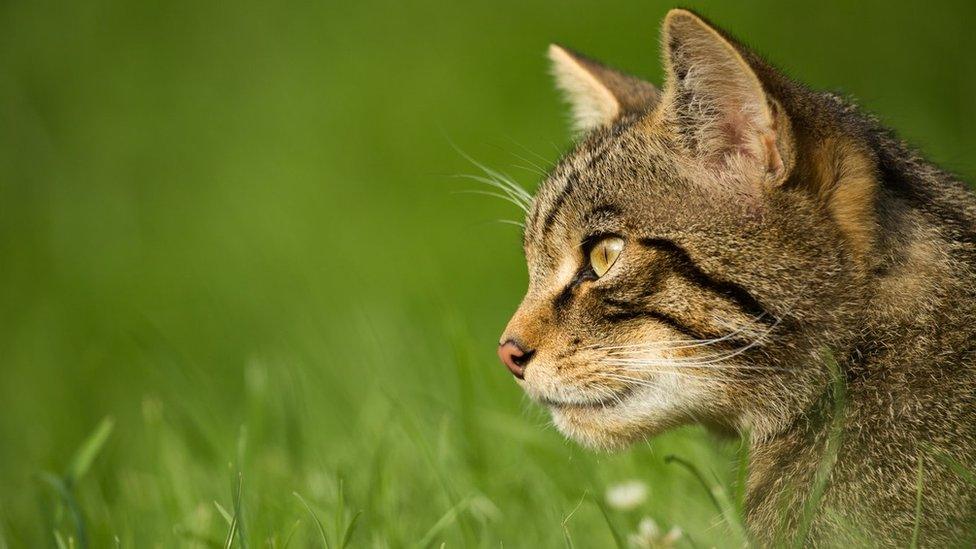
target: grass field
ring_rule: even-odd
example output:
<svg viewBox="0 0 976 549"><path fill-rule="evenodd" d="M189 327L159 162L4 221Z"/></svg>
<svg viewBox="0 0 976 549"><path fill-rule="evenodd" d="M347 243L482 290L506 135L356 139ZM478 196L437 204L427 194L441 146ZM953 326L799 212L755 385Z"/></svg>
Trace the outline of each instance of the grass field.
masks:
<svg viewBox="0 0 976 549"><path fill-rule="evenodd" d="M658 2L390 2L238 3L12 0L0 8L0 547L224 547L341 546L347 530L351 547L604 547L626 542L644 517L685 532L679 546L726 546L736 539L693 474L664 458L676 454L737 497L737 447L692 428L674 431L618 455L593 454L561 439L542 410L526 400L494 354L495 343L526 284L518 228L495 220L517 220L518 210L488 196L458 193L480 185L456 176L478 172L454 147L534 188L536 167L552 163L569 143L563 109L546 73L545 46L556 40L659 82L657 26L670 4ZM976 175L976 62L969 39L976 9L962 1L919 9L915 2L856 4L838 0L791 6L780 2L693 4L811 85L850 92L935 159L966 176ZM646 498L629 511L605 504L607 488L632 480L647 486Z"/></svg>

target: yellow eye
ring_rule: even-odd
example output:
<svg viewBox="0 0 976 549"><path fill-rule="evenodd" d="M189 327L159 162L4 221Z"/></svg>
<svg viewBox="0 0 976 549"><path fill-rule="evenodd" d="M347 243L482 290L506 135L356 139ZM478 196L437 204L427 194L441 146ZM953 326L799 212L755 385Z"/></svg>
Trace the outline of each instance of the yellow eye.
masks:
<svg viewBox="0 0 976 549"><path fill-rule="evenodd" d="M591 267L598 277L602 277L613 265L619 256L623 249L624 243L623 239L616 237L610 237L602 240L593 247L590 253L590 257Z"/></svg>

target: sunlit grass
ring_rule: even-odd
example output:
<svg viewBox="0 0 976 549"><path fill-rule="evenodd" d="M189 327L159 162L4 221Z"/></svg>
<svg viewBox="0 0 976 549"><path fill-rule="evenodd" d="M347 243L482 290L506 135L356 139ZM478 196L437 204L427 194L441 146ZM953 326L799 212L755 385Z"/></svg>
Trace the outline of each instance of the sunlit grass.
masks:
<svg viewBox="0 0 976 549"><path fill-rule="evenodd" d="M68 547L139 546L152 542L203 547L432 547L442 543L481 546L563 545L586 547L611 543L623 547L646 516L667 528L693 529L696 543L721 538L725 529L717 513L681 511L682 506L696 507L704 495L690 476L665 465L660 447L683 450L694 459L716 464L706 445L684 442L685 434L670 435L621 456L598 456L578 450L541 425L525 421L521 407L509 413L496 410L464 427L445 413L426 414L418 405L385 400L380 390L345 432L322 437L324 442L290 450L282 446L281 431L264 428L297 421L303 438L316 430L277 405L295 397L289 390L279 397L276 374L252 364L244 394L245 404L265 427L241 428L227 450L208 459L206 448L217 441L193 441L179 422L208 422L208 418L179 418L160 397L147 397L133 438L150 447L131 462L119 462L118 429L109 439L113 423L106 419L79 447L64 474L43 476L39 503L44 512L41 534ZM607 485L633 478L647 484L650 496L634 509L614 509L602 501ZM471 444L484 445L477 455L464 452ZM328 446L343 447L330 456Z"/></svg>

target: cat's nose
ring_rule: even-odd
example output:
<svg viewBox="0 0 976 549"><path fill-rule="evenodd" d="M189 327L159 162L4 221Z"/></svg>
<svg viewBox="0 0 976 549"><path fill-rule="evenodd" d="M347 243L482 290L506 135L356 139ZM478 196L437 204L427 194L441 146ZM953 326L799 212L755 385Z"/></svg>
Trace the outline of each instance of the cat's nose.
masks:
<svg viewBox="0 0 976 549"><path fill-rule="evenodd" d="M528 363L535 354L535 350L525 350L515 341L510 339L501 344L498 349L498 354L500 359L507 367L512 374L519 379L523 379L525 369Z"/></svg>

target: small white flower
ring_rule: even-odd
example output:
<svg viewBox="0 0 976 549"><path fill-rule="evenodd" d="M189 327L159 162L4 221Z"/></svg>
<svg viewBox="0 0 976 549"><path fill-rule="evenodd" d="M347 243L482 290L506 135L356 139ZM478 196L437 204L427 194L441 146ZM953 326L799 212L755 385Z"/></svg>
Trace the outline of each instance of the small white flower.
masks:
<svg viewBox="0 0 976 549"><path fill-rule="evenodd" d="M655 538L659 536L660 532L659 527L654 519L650 517L644 517L638 525L638 535L647 538Z"/></svg>
<svg viewBox="0 0 976 549"><path fill-rule="evenodd" d="M662 536L658 524L650 517L644 517L640 522L638 526L638 531L628 537L629 545L635 549L668 549L674 546L675 542L681 538L683 532L678 526L672 527L670 531Z"/></svg>
<svg viewBox="0 0 976 549"><path fill-rule="evenodd" d="M608 487L605 498L608 505L614 509L626 511L634 509L646 501L648 492L646 484L638 480L631 480Z"/></svg>

